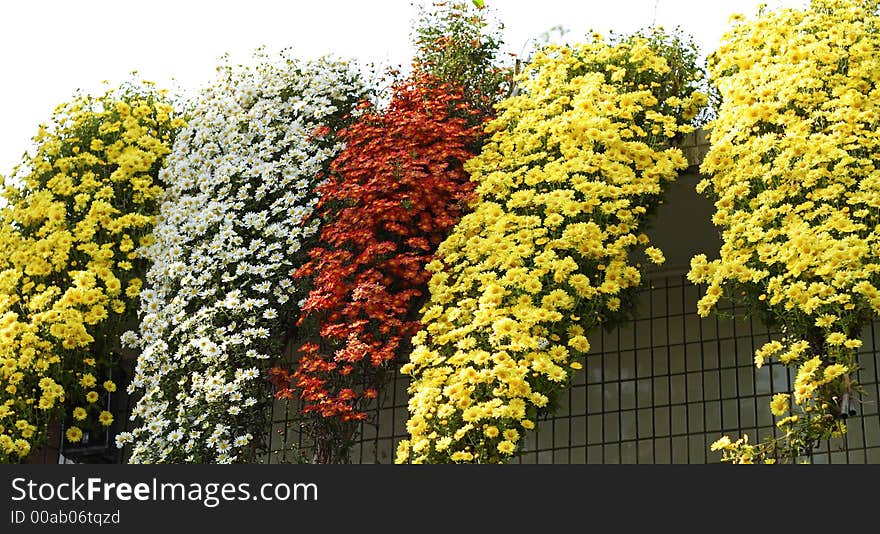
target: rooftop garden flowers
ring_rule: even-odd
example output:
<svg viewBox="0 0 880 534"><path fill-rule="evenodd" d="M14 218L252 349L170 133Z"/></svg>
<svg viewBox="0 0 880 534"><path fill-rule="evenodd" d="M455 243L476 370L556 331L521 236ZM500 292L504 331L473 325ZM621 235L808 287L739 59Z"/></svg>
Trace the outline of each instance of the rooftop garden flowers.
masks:
<svg viewBox="0 0 880 534"><path fill-rule="evenodd" d="M160 175L170 185L162 201L153 241L142 248L143 255L153 263L144 282L139 331L127 333L123 341L141 349L131 390L141 396L132 414L137 426L117 439L120 446L131 445L131 463L177 462L222 463L254 461L265 448L272 396L265 372L271 359L281 355L302 295L290 275L304 261L319 222L309 217L318 201L313 189L325 178L331 160L343 147L336 133L348 120L356 104L368 95L357 70L345 62L333 60L299 61L284 55L273 59L260 52L249 67L221 66L217 80L192 103L188 127L181 133Z"/></svg>
<svg viewBox="0 0 880 534"><path fill-rule="evenodd" d="M724 236L719 260L708 261L704 255L693 258L689 279L708 286L698 308L704 316L724 297L744 303L779 332L778 336L755 352L755 364L759 367L772 358L793 369L793 391L777 393L770 406L780 432L762 442L723 437L711 447L722 452L725 460L739 462L792 462L806 458L822 440L845 432L844 418L856 414L858 354L861 328L880 314L880 235L877 230L880 219L880 93L876 83L880 74L880 19L877 1L813 0L809 8L762 11L752 20L737 19L718 50L710 57L709 71L724 100L711 132L711 148L700 169L709 176L698 188L715 201L714 221Z"/></svg>
<svg viewBox="0 0 880 534"><path fill-rule="evenodd" d="M182 123L162 94L149 83L130 82L96 97L81 94L56 109L49 125L42 126L34 138L35 149L14 172L7 184L0 234L0 448L0 462L25 461L32 448L45 444L48 423L67 416L65 439L72 445L82 440L85 432L100 434L113 423L113 415L106 409L105 400L119 386L107 378L118 363L119 335L134 316L134 306L140 291L147 261L137 253L137 247L148 240L163 187L158 173L176 132Z"/></svg>
<svg viewBox="0 0 880 534"><path fill-rule="evenodd" d="M400 443L397 462L430 463L462 462L497 463L510 459L539 416L548 411L589 349L588 330L628 315L630 292L641 281L639 257L658 263L664 258L642 232L648 212L660 200L663 189L688 164L680 150L669 147L676 135L693 130L688 124L706 99L695 90L698 78L694 51L677 37L658 33L610 42L599 39L572 47L551 46L537 53L520 78L519 93L498 105L499 116L486 128L491 137L479 155L464 166L477 186L478 201L439 248L436 259L430 263L430 301L422 308L422 329L412 338L413 349L403 371L411 376L408 430L411 438Z"/></svg>

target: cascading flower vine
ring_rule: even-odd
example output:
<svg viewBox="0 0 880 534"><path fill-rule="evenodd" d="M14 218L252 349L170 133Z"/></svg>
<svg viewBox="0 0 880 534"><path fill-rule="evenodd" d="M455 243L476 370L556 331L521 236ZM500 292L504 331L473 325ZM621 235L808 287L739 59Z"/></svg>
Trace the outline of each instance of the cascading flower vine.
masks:
<svg viewBox="0 0 880 534"><path fill-rule="evenodd" d="M430 300L423 308L423 329L414 336L410 360L402 370L411 376L408 430L410 438L399 443L397 462L430 463L460 462L501 463L513 456L524 433L534 428L537 417L546 412L580 364L575 358L589 351L586 333L594 326L628 314L628 291L640 283L640 267L630 259L640 250L654 263L663 262L662 252L650 246L642 231L648 211L658 202L665 183L688 165L681 151L670 147L671 138L694 129L683 122L693 118L706 97L695 90L698 77L694 52L685 52L681 42L658 33L609 43L600 39L572 47L551 46L536 54L520 79L519 94L498 104L499 117L487 127L492 136L479 155L466 164L480 196L473 213L466 215L438 250L438 258L431 263ZM670 63L666 59L685 58L684 63Z"/></svg>
<svg viewBox="0 0 880 534"><path fill-rule="evenodd" d="M375 398L409 347L409 338L418 329L417 312L425 300L430 274L425 269L437 246L466 211L473 187L462 164L478 151L483 138L481 128L503 88L506 70L493 64L500 41L489 22L471 6L458 2L436 2L432 12L423 12L414 33L416 52L411 76L392 85L390 102L382 108L367 106L359 120L340 134L347 146L332 164L330 179L320 190L321 199L316 215L324 222L317 247L309 252L311 260L296 273L297 279L308 282L312 288L298 323L303 340L293 372L280 367L271 370L279 398L300 398L304 432L314 440L314 463L347 462L348 449L369 400Z"/></svg>
<svg viewBox="0 0 880 534"><path fill-rule="evenodd" d="M698 311L705 317L722 297L744 303L781 334L754 354L758 368L771 357L796 371L792 394L778 392L770 406L780 432L762 443L748 443L747 436L734 441L725 436L712 445L728 462L793 461L809 456L818 442L846 431L842 419L855 413L857 358L861 329L880 314L880 233L876 232L880 221L880 88L880 18L877 1L843 0L813 0L809 8L762 11L751 21L740 18L710 59L709 72L724 101L711 129L711 147L700 169L711 177L701 182L697 188L715 201L714 223L721 229L723 242L718 260L708 261L704 254L693 258L689 279L708 286Z"/></svg>
<svg viewBox="0 0 880 534"><path fill-rule="evenodd" d="M281 397L301 397L303 414L315 414L306 430L318 439L317 462L341 460L348 435L337 436L339 425L364 418L363 399L375 398L387 369L398 357L402 346L419 327L413 316L430 274L424 269L437 245L462 216L472 186L461 164L474 154L467 149L479 136L479 128L467 126L469 116L477 113L466 104L461 89L442 84L427 74L420 73L396 85L387 110L366 109L357 122L339 133L346 146L332 164L329 180L318 189L320 199L316 213L323 221L319 242L309 253L310 260L296 272L295 277L312 280L313 288L304 304L298 324L316 322L317 336L302 345L294 373L277 368L272 372Z"/></svg>
<svg viewBox="0 0 880 534"><path fill-rule="evenodd" d="M275 60L259 52L250 66L221 66L219 79L204 91L193 105L188 127L181 133L161 174L170 185L162 204L153 242L142 250L153 263L142 294L140 333L129 332L124 341L142 348L130 392L141 394L132 416L138 422L133 430L118 437L119 446L131 443L131 463L185 462L222 463L254 461L265 448L272 395L265 373L271 358L280 356L301 296L290 275L305 259L305 252L318 228L316 219L306 223L317 201L314 190L326 174L329 163L342 147L335 132L346 124L357 103L369 96L357 69L343 61L325 59L305 62L283 55Z"/></svg>
<svg viewBox="0 0 880 534"><path fill-rule="evenodd" d="M162 187L158 172L181 123L161 92L147 82L129 82L100 96L77 95L72 101L58 107L49 126L42 126L34 139L35 149L14 172L6 189L0 234L0 428L0 462L25 461L33 447L45 444L48 424L66 416L66 441L75 445L88 431L97 439L113 422L113 415L106 408L107 394L116 391L117 383L108 378L118 364L119 334L135 316L132 305L138 297L147 263L134 249L149 236Z"/></svg>

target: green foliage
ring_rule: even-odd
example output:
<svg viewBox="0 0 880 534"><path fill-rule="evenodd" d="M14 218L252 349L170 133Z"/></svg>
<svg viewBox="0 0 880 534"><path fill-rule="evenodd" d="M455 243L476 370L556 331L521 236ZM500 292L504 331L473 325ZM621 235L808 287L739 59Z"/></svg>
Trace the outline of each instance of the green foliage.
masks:
<svg viewBox="0 0 880 534"><path fill-rule="evenodd" d="M500 66L497 57L502 41L500 34L501 25L488 21L481 11L485 10L482 1L471 6L463 2L453 2L435 1L430 8L422 8L412 36L413 43L416 49L414 64L417 69L428 72L442 82L462 87L469 102L485 116L492 115L495 102L508 93L511 83L512 69Z"/></svg>

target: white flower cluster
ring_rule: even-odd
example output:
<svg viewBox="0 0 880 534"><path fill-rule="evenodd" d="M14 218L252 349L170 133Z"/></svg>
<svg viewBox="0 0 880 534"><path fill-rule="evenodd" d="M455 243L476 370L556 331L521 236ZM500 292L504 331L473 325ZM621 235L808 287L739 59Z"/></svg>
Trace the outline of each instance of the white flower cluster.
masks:
<svg viewBox="0 0 880 534"><path fill-rule="evenodd" d="M251 66L221 66L218 80L202 92L192 105L187 128L180 133L160 175L167 188L154 231L154 242L140 251L152 263L141 297L140 332L126 332L122 343L141 350L129 392L140 396L132 415L136 428L117 437L117 446L132 445L131 463L224 463L253 461L269 431L271 389L265 373L269 359L279 355L285 333L296 319L297 302L302 298L290 277L293 270L304 262L308 241L317 231L317 221L306 222L317 200L314 189L341 147L332 136L315 135L317 127L338 128L367 92L358 72L349 63L326 59L306 62L285 57L275 61L259 53Z"/></svg>

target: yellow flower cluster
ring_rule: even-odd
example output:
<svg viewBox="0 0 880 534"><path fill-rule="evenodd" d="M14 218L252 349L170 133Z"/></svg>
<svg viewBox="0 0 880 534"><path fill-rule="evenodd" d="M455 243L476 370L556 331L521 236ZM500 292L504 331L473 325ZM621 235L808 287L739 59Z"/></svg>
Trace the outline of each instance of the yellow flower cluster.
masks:
<svg viewBox="0 0 880 534"><path fill-rule="evenodd" d="M538 417L547 412L581 363L575 360L590 349L586 334L591 327L628 311L628 294L641 280L640 266L631 261L633 251L640 248L651 261L663 262L661 251L646 247L648 239L641 231L646 213L658 200L664 185L688 164L680 150L669 148L672 137L693 129L679 122L681 114L694 116L706 97L693 91L691 77L679 85L683 94L666 94L671 68L655 48L657 41L639 37L613 44L600 40L571 47L550 46L536 55L521 77L519 93L498 105L499 117L486 128L491 137L480 155L465 165L478 185L478 202L438 249L438 259L429 264L431 298L422 311L423 328L413 339L414 348L402 372L411 375L408 430L411 438L399 444L397 461L419 463L471 462L496 463L507 461L517 450L525 432L534 428Z"/></svg>
<svg viewBox="0 0 880 534"><path fill-rule="evenodd" d="M755 445L749 443L749 436L745 434L734 442L726 435L714 442L710 447L711 452L720 451L724 460L732 463L741 464L755 464L758 455ZM767 458L761 463L768 464L776 464L775 458Z"/></svg>
<svg viewBox="0 0 880 534"><path fill-rule="evenodd" d="M0 211L0 420L0 462L24 461L33 447L43 444L47 424L70 406L75 424L85 427L91 414L100 426L110 426L113 416L102 409L100 399L117 388L113 380L98 380L113 363L111 353L121 325L133 308L130 303L139 294L144 266L134 249L148 237L162 186L157 180L162 158L168 153L174 130L182 125L161 93L148 84L128 84L97 97L79 95L56 109L50 126L41 126L34 139L35 151L6 179L5 206ZM82 438L82 429L72 425L66 433L72 443Z"/></svg>
<svg viewBox="0 0 880 534"><path fill-rule="evenodd" d="M715 201L714 223L722 230L723 243L718 260L708 261L704 254L693 258L689 279L708 286L697 310L705 317L723 296L746 300L786 336L760 348L754 358L759 368L771 355L798 370L793 399L803 414L785 418L785 442L756 447L754 455L778 455L782 449L791 458L808 453L813 442L839 431L854 385L850 381L855 370L860 328L880 313L880 232L880 132L880 19L877 1L843 0L814 0L807 10L761 11L753 21L738 20L709 61L709 72L724 101L711 132L711 148L700 169L711 176L697 186ZM783 415L779 402L774 400L773 414Z"/></svg>

